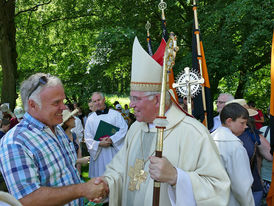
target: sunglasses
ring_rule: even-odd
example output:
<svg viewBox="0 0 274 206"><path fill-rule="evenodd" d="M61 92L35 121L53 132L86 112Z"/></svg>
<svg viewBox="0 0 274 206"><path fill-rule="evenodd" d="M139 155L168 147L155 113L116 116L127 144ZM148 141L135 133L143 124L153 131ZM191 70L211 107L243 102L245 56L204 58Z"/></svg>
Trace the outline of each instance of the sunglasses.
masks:
<svg viewBox="0 0 274 206"><path fill-rule="evenodd" d="M217 103L221 104L225 104L227 102L221 101L216 100L215 102L217 105Z"/></svg>
<svg viewBox="0 0 274 206"><path fill-rule="evenodd" d="M39 79L38 83L37 84L31 91L28 96L28 100L29 98L33 93L36 89L37 90L38 87L42 85L46 85L48 81L48 78L45 76L41 76Z"/></svg>

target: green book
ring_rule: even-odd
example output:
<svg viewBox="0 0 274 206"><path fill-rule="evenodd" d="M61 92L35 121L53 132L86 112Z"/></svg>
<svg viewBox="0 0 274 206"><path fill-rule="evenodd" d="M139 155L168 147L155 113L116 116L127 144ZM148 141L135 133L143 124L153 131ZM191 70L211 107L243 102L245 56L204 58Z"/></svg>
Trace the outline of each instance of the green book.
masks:
<svg viewBox="0 0 274 206"><path fill-rule="evenodd" d="M107 136L111 136L113 135L118 131L119 131L120 128L117 127L102 120L100 120L97 130L95 135L94 140L99 141L101 140L99 139Z"/></svg>

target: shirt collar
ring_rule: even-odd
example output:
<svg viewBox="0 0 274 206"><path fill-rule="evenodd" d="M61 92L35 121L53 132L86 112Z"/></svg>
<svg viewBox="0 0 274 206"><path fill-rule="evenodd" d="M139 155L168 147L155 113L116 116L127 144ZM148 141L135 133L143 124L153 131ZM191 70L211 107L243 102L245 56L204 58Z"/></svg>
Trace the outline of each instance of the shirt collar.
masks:
<svg viewBox="0 0 274 206"><path fill-rule="evenodd" d="M222 126L221 126L217 128L212 134L213 139L216 141L238 141L242 143L242 141L236 136L235 136L229 128Z"/></svg>
<svg viewBox="0 0 274 206"><path fill-rule="evenodd" d="M27 124L32 125L37 128L41 130L42 130L48 127L48 126L43 123L32 116L27 112L26 112L24 116L24 120L25 120Z"/></svg>
<svg viewBox="0 0 274 206"><path fill-rule="evenodd" d="M109 110L109 108L107 107L103 110L97 110L96 113L98 115L104 114L108 114Z"/></svg>

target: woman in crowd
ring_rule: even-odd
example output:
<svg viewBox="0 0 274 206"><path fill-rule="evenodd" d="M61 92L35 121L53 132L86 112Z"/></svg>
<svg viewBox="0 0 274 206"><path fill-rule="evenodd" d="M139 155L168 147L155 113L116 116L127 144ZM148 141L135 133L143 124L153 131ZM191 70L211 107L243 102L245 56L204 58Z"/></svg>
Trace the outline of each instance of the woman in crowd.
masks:
<svg viewBox="0 0 274 206"><path fill-rule="evenodd" d="M75 127L75 119L73 115L75 115L78 111L76 108L75 110L71 112L68 110L63 110L63 121L61 125L71 142L72 142L76 152L77 156L76 167L79 172L80 175L81 173L81 164L87 164L89 160L89 156L87 157L83 157L82 159L82 156L80 144L75 133L70 131L72 130L71 129Z"/></svg>
<svg viewBox="0 0 274 206"><path fill-rule="evenodd" d="M266 197L268 193L271 184L272 172L272 162L268 161L265 159L262 160L261 171L261 176L263 183L263 187L264 197ZM270 126L268 125L269 126L264 126L260 128L260 132L262 132L262 134L266 139L268 142L269 144L270 140ZM269 106L267 112L268 118L270 118L270 108Z"/></svg>

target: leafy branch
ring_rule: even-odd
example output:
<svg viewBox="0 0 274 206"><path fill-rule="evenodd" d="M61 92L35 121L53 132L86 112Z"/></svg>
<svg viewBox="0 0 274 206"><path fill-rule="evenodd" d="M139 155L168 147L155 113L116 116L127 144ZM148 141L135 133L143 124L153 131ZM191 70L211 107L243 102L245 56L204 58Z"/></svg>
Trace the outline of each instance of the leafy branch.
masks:
<svg viewBox="0 0 274 206"><path fill-rule="evenodd" d="M32 12L33 11L37 11L40 6L47 5L51 3L51 0L49 1L44 3L38 4L28 9L20 11L16 14L14 15L16 16L20 15L19 14L31 11Z"/></svg>
<svg viewBox="0 0 274 206"><path fill-rule="evenodd" d="M89 13L91 14L85 14L76 16L66 17L53 19L50 21L43 24L41 25L44 27L50 24L55 22L60 21L75 19L85 17L94 16L98 16L93 13Z"/></svg>

